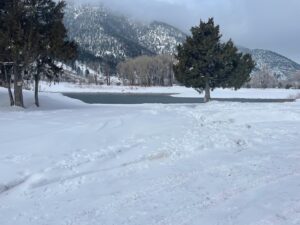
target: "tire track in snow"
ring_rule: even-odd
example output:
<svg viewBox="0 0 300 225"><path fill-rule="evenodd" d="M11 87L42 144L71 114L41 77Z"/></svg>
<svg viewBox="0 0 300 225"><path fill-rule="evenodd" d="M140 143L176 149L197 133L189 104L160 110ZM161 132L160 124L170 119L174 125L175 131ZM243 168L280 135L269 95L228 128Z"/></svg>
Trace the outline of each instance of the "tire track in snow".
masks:
<svg viewBox="0 0 300 225"><path fill-rule="evenodd" d="M8 183L9 184L0 184L0 198L1 196L2 195L7 194L11 192L15 189L19 187L27 181L29 177L24 177L26 178L18 179L13 181Z"/></svg>
<svg viewBox="0 0 300 225"><path fill-rule="evenodd" d="M53 177L51 177L51 171L55 171L58 167L52 167L44 169L44 170L26 177L18 181L14 181L8 184L4 185L0 185L0 194L13 191L17 187L19 187L26 183L28 190L32 188L34 189L48 186L60 183L60 184L72 180L80 179L87 176L91 176L95 174L100 173L108 172L122 168L132 166L136 164L142 163L144 161L149 161L154 159L143 158L139 158L141 159L134 160L111 167L103 167L99 169L89 170L84 171L77 173L69 175L65 175ZM132 149L140 147L141 143L137 143L124 147L119 147L113 152L110 151L109 154L97 154L95 160L95 154L92 158L96 161L84 160L78 163L76 158L75 161L71 159L64 168L71 168L75 167L77 168L83 165L97 161L98 159L102 159L102 161L98 162L100 165L111 160L115 159L116 156L120 157L120 154L124 154ZM64 173L61 170L61 166L59 166L60 173ZM35 177L35 180L30 178ZM42 172L46 170L48 172Z"/></svg>

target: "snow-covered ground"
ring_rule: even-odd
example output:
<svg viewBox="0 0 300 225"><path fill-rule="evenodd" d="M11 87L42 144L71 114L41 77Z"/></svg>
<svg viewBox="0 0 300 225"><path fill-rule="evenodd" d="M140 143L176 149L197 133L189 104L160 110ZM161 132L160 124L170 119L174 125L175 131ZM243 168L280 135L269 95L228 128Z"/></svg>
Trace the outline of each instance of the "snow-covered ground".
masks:
<svg viewBox="0 0 300 225"><path fill-rule="evenodd" d="M300 225L300 102L274 104L226 103L214 102L198 105L142 105L126 106L88 105L55 93L41 93L42 109L34 109L32 94L25 92L28 109L9 108L5 89L0 89L0 225L7 225L203 225Z"/></svg>
<svg viewBox="0 0 300 225"><path fill-rule="evenodd" d="M41 87L41 91L46 92L94 92L117 93L168 93L173 94L174 97L189 97L196 98L203 97L205 93L198 95L200 94L191 88L186 88L181 86L167 87L141 87L119 86L109 86L83 85L79 85L68 83L62 83L54 85L52 84L42 83ZM212 92L212 98L239 98L272 99L280 99L295 98L296 96L300 97L300 89L292 89L288 90L284 89L241 89L237 91L230 89L217 89Z"/></svg>

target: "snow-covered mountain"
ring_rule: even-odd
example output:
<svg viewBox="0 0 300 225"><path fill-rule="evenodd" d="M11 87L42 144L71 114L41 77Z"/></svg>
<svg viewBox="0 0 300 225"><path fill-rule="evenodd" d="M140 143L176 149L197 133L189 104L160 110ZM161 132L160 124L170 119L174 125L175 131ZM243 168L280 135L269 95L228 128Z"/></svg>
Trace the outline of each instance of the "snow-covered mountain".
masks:
<svg viewBox="0 0 300 225"><path fill-rule="evenodd" d="M149 24L143 23L113 12L101 6L91 6L87 5L75 6L69 5L66 10L65 23L69 31L69 36L77 41L80 47L81 57L90 59L91 57L106 58L113 61L114 65L121 60L131 57L136 57L141 55L174 54L176 51L176 46L185 40L186 34L178 29L166 23L156 21ZM293 61L277 53L271 51L258 49L250 49L243 47L239 47L242 52L251 54L256 62L258 71L266 66L273 74L279 78L284 79L298 70L300 70L300 65Z"/></svg>
<svg viewBox="0 0 300 225"><path fill-rule="evenodd" d="M239 47L240 51L244 53L248 53L251 54L257 65L256 66L257 70L260 70L266 67L278 78L283 79L294 73L299 70L300 70L300 65L290 59L275 52L267 50L259 49L251 49L243 47Z"/></svg>
<svg viewBox="0 0 300 225"><path fill-rule="evenodd" d="M78 42L81 48L92 53L96 56L102 57L107 56L113 56L120 59L130 57L134 57L142 55L171 54L175 52L176 46L184 40L186 36L183 32L167 24L160 22L153 22L149 24L141 23L124 16L112 12L100 6L70 6L66 9L65 22L67 28L68 28L70 37Z"/></svg>
<svg viewBox="0 0 300 225"><path fill-rule="evenodd" d="M150 25L142 27L139 28L138 39L141 44L157 54L174 54L176 51L176 46L183 42L186 38L186 34L185 34L176 28L172 26L162 22L155 21L150 24Z"/></svg>

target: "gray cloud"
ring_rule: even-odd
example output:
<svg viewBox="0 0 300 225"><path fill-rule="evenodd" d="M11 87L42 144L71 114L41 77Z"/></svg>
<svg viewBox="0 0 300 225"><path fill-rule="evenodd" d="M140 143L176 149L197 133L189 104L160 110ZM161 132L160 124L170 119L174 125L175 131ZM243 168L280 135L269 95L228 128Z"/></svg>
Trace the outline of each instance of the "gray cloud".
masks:
<svg viewBox="0 0 300 225"><path fill-rule="evenodd" d="M198 25L200 19L205 20L209 17L214 17L216 22L220 24L224 39L232 38L236 44L251 48L261 48L275 51L293 59L300 63L300 15L299 11L300 7L300 0L90 0L86 1L82 0L80 1L85 3L89 2L94 3L102 2L106 6L112 9L131 16L148 21L155 20L160 20L171 24L187 32L191 26ZM78 3L79 0L72 0Z"/></svg>

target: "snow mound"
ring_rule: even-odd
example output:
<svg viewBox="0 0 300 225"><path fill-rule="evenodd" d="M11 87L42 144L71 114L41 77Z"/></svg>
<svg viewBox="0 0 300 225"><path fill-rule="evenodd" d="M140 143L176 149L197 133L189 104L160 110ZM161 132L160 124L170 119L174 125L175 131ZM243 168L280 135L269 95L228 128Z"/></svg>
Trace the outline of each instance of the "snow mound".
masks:
<svg viewBox="0 0 300 225"><path fill-rule="evenodd" d="M39 108L36 107L34 101L34 93L31 91L24 91L24 99L26 110L26 111L39 110L50 110L67 109L71 109L83 107L85 104L78 100L71 99L63 96L59 93L53 93L50 95L46 93L39 93L40 103L41 107ZM20 108L14 107L10 107L9 99L7 91L7 89L3 88L0 87L0 111L22 111L25 110Z"/></svg>

